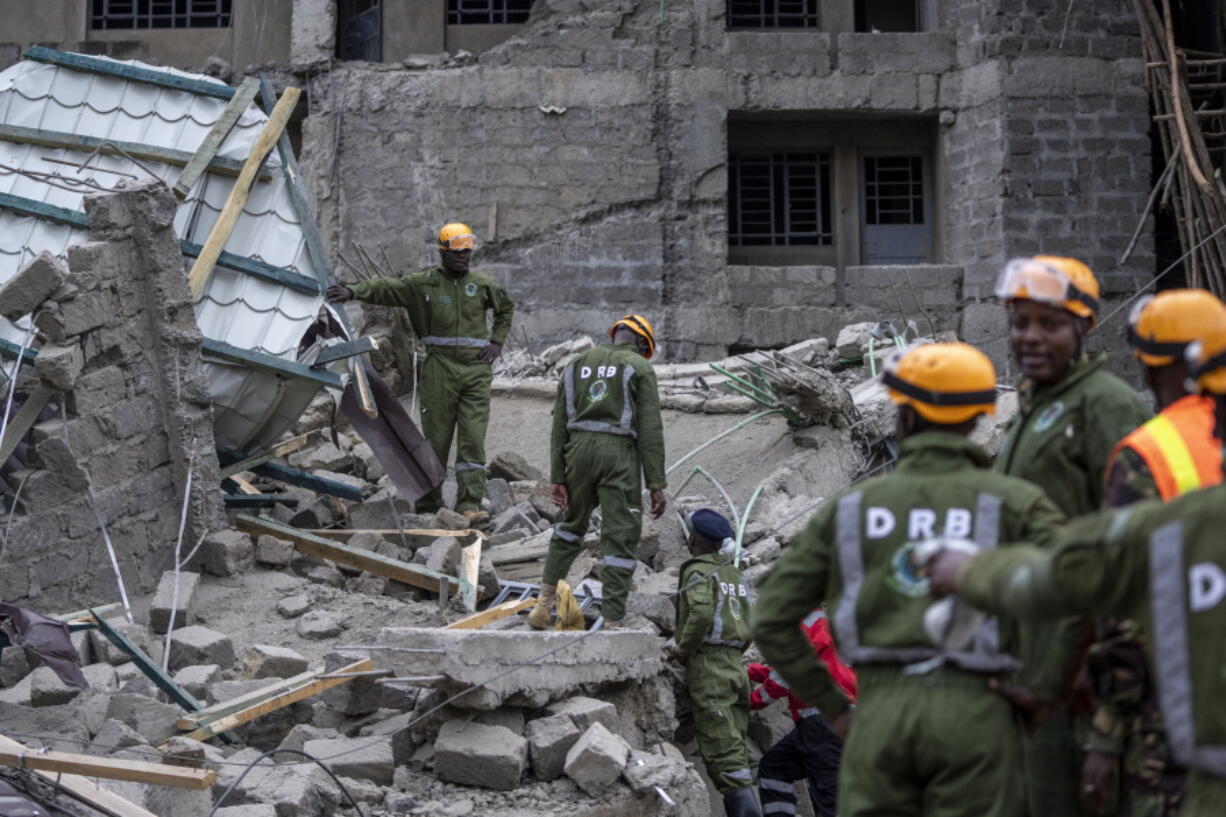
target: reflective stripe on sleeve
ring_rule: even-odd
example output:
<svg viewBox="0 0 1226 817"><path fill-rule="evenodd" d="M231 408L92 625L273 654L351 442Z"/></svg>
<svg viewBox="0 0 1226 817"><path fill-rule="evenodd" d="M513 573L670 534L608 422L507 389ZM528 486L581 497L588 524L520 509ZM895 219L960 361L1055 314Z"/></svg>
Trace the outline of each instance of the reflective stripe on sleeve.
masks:
<svg viewBox="0 0 1226 817"><path fill-rule="evenodd" d="M457 472L466 471L487 471L486 466L480 463L462 462L458 462L454 465Z"/></svg>
<svg viewBox="0 0 1226 817"><path fill-rule="evenodd" d="M572 543L580 541L581 537L577 534L563 530L559 525L555 525L553 529L553 535L559 539L566 542Z"/></svg>
<svg viewBox="0 0 1226 817"><path fill-rule="evenodd" d="M422 343L427 346L449 347L482 348L489 345L488 339L482 339L462 337L448 337L428 336L422 339Z"/></svg>
<svg viewBox="0 0 1226 817"><path fill-rule="evenodd" d="M808 707L797 710L797 715L802 719L820 715L820 710L815 707Z"/></svg>
<svg viewBox="0 0 1226 817"><path fill-rule="evenodd" d="M759 781L759 787L763 789L788 794L795 794L795 788L794 782L762 777Z"/></svg>
<svg viewBox="0 0 1226 817"><path fill-rule="evenodd" d="M638 564L637 560L613 556L604 556L602 560L602 564L631 571L635 571Z"/></svg>
<svg viewBox="0 0 1226 817"><path fill-rule="evenodd" d="M818 608L809 613L802 621L802 625L807 629L813 627L816 623L818 621L826 617L826 613L820 608Z"/></svg>
<svg viewBox="0 0 1226 817"><path fill-rule="evenodd" d="M762 805L762 814L779 814L794 815L796 812L796 804L791 802L783 801L777 801Z"/></svg>

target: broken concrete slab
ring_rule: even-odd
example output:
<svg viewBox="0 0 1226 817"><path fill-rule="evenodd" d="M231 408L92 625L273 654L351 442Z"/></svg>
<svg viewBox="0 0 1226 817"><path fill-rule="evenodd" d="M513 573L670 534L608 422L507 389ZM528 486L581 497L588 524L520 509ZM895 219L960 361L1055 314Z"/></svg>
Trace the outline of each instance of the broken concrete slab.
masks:
<svg viewBox="0 0 1226 817"><path fill-rule="evenodd" d="M570 717L580 732L585 732L594 723L600 723L610 729L616 729L617 713L616 708L609 702L584 696L575 696L550 704L545 711L551 715L564 715Z"/></svg>
<svg viewBox="0 0 1226 817"><path fill-rule="evenodd" d="M373 677L359 677L328 690L322 694L321 700L329 706L350 717L364 716L377 711L382 699L382 688ZM370 657L368 653L357 651L346 651L336 650L324 655L324 669L328 672L335 672L357 661Z"/></svg>
<svg viewBox="0 0 1226 817"><path fill-rule="evenodd" d="M840 358L846 360L859 359L867 347L868 342L873 330L877 324L873 322L860 322L846 325L840 329L834 345Z"/></svg>
<svg viewBox="0 0 1226 817"><path fill-rule="evenodd" d="M198 700L205 700L211 686L223 680L221 669L216 663L208 665L193 665L182 668L174 676L174 680L191 695Z"/></svg>
<svg viewBox="0 0 1226 817"><path fill-rule="evenodd" d="M255 550L255 561L259 564L274 567L285 567L291 564L295 551L293 543L267 534L259 535Z"/></svg>
<svg viewBox="0 0 1226 817"><path fill-rule="evenodd" d="M122 619L108 619L107 623L130 642L144 651L156 661L160 659L161 653L160 646L151 642L148 630L143 624L130 623ZM116 646L97 629L87 631L91 653L99 660L118 666L129 662L131 658L129 654Z"/></svg>
<svg viewBox="0 0 1226 817"><path fill-rule="evenodd" d="M164 703L144 695L120 692L110 697L106 711L106 718L121 721L151 742L156 742L176 732L175 724L182 711L178 706Z"/></svg>
<svg viewBox="0 0 1226 817"><path fill-rule="evenodd" d="M288 678L304 672L308 667L308 660L295 650L285 647L280 647L269 645L255 644L244 651L241 661L242 665L241 674L244 679L273 678Z"/></svg>
<svg viewBox="0 0 1226 817"><path fill-rule="evenodd" d="M244 573L253 566L254 548L251 538L248 534L235 530L221 530L209 534L204 541L196 565L205 572L218 576L225 577Z"/></svg>
<svg viewBox="0 0 1226 817"><path fill-rule="evenodd" d="M285 597L278 601L276 608L278 613L283 617L292 619L303 615L310 610L312 605L309 597L305 594L294 594Z"/></svg>
<svg viewBox="0 0 1226 817"><path fill-rule="evenodd" d="M200 577L196 572L180 571L177 575L178 586L175 590L176 574L168 570L162 577L150 606L149 615L150 626L156 634L165 634L170 626L172 611L176 628L193 624L195 620L194 600Z"/></svg>
<svg viewBox="0 0 1226 817"><path fill-rule="evenodd" d="M653 633L638 631L614 631L580 639L570 632L499 631L402 628L383 628L377 640L380 645L431 650L439 652L409 653L393 651L381 652L381 665L407 676L444 676L433 686L450 695L482 683L487 685L460 698L453 705L466 709L490 710L505 703L538 708L574 694L579 688L604 683L647 679L662 672L662 640ZM518 670L491 681L498 670L518 666Z"/></svg>
<svg viewBox="0 0 1226 817"><path fill-rule="evenodd" d="M631 750L625 740L611 732L600 723L593 723L568 752L564 766L565 774L589 795L598 796L616 782L625 767Z"/></svg>
<svg viewBox="0 0 1226 817"><path fill-rule="evenodd" d="M38 355L35 361L35 369L42 383L47 386L62 392L68 392L72 390L84 366L84 357L79 343L75 342L61 344L48 342L38 350Z"/></svg>
<svg viewBox="0 0 1226 817"><path fill-rule="evenodd" d="M315 610L304 614L298 621L296 629L301 637L311 640L323 640L333 638L340 634L344 629L341 618L335 613Z"/></svg>
<svg viewBox="0 0 1226 817"><path fill-rule="evenodd" d="M65 684L53 670L48 667L44 666L35 669L31 676L30 697L30 704L35 707L57 706L71 702L81 693L81 689Z"/></svg>
<svg viewBox="0 0 1226 817"><path fill-rule="evenodd" d="M564 714L556 714L529 721L525 728L525 737L528 741L533 774L537 779L545 781L554 780L562 775L567 754L582 733L569 716Z"/></svg>
<svg viewBox="0 0 1226 817"><path fill-rule="evenodd" d="M88 750L90 754L108 755L117 750L134 747L148 746L148 740L133 728L121 721L113 719L107 719L90 744Z"/></svg>
<svg viewBox="0 0 1226 817"><path fill-rule="evenodd" d="M546 478L542 471L529 463L525 458L517 453L509 451L503 451L495 454L489 462L488 468L489 476L505 480L509 483L517 481L538 481Z"/></svg>
<svg viewBox="0 0 1226 817"><path fill-rule="evenodd" d="M320 759L329 758L326 762L335 773L341 776L370 781L382 786L391 785L395 766L391 738L337 738L309 740L304 744L303 752Z"/></svg>
<svg viewBox="0 0 1226 817"><path fill-rule="evenodd" d="M340 738L344 736L336 729L324 727L319 727L304 723L293 726L278 746L279 749L302 751L306 743L313 740L323 740ZM277 763L296 762L303 758L289 754L273 756Z"/></svg>
<svg viewBox="0 0 1226 817"><path fill-rule="evenodd" d="M449 782L502 790L509 790L519 787L527 761L528 741L503 727L456 720L444 723L434 744L435 755L434 760L435 772L441 779Z"/></svg>
<svg viewBox="0 0 1226 817"><path fill-rule="evenodd" d="M458 575L462 552L462 547L459 541L452 536L435 540L430 546L425 564L430 570L450 576Z"/></svg>
<svg viewBox="0 0 1226 817"><path fill-rule="evenodd" d="M63 262L50 252L42 251L0 287L0 315L13 322L32 312L60 288L69 273Z"/></svg>
<svg viewBox="0 0 1226 817"><path fill-rule="evenodd" d="M180 629L176 629L171 638L169 667L176 671L190 665L209 664L216 664L226 669L234 665L235 659L233 644L229 636L199 625L193 625Z"/></svg>

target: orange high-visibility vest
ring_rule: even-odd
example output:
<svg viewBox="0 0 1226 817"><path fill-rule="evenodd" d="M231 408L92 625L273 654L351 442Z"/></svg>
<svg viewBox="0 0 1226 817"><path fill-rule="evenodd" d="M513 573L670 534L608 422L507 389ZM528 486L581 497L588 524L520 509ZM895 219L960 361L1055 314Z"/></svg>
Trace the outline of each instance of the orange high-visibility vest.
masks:
<svg viewBox="0 0 1226 817"><path fill-rule="evenodd" d="M1130 447L1142 457L1149 469L1162 499L1166 501L1190 491L1218 484L1222 481L1222 442L1215 437L1215 412L1213 398L1200 395L1189 395L1177 401L1128 435L1118 443L1111 457L1112 463L1123 448Z"/></svg>

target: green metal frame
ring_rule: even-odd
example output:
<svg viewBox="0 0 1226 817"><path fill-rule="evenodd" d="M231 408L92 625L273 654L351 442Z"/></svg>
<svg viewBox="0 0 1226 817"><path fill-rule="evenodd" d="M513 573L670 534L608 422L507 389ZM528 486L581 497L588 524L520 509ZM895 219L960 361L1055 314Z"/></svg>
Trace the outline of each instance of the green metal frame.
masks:
<svg viewBox="0 0 1226 817"><path fill-rule="evenodd" d="M65 52L42 46L33 46L23 53L24 58L87 73L97 74L228 100L234 95L235 89L228 85L213 83L156 70L78 54Z"/></svg>
<svg viewBox="0 0 1226 817"><path fill-rule="evenodd" d="M194 697L179 685L154 662L146 653L107 623L97 611L91 611L97 629L115 646L129 655L138 669L172 700L188 712L197 711L203 707Z"/></svg>
<svg viewBox="0 0 1226 817"><path fill-rule="evenodd" d="M201 343L202 352L217 358L280 375L313 381L325 386L340 389L343 384L340 376L326 370L313 369L303 364L275 357L271 355L244 349L216 340L205 338Z"/></svg>

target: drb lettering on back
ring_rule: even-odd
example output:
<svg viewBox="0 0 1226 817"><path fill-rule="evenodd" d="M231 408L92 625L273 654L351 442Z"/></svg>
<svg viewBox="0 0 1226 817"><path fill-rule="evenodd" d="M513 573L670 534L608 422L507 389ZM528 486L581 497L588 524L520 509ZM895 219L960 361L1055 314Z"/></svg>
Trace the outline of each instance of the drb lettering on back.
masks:
<svg viewBox="0 0 1226 817"><path fill-rule="evenodd" d="M745 584L732 584L720 581L719 584L721 593L727 596L735 596L748 597L747 589Z"/></svg>
<svg viewBox="0 0 1226 817"><path fill-rule="evenodd" d="M1226 598L1226 572L1217 564L1210 562L1194 564L1189 570L1189 607L1192 612L1203 612L1216 606Z"/></svg>
<svg viewBox="0 0 1226 817"><path fill-rule="evenodd" d="M962 508L950 508L945 513L944 524L941 530L937 531L938 515L935 510L924 508L911 508L907 515L907 539L912 541L933 538L939 535L962 539L968 538L972 533L973 516L970 510ZM894 532L897 525L896 517L888 507L870 506L866 513L865 536L870 539L885 538Z"/></svg>
<svg viewBox="0 0 1226 817"><path fill-rule="evenodd" d="M615 364L610 366L600 366L595 369L595 374L597 378L610 378L616 375L618 367ZM582 380L590 379L593 374L593 369L588 366L582 366L579 373Z"/></svg>

